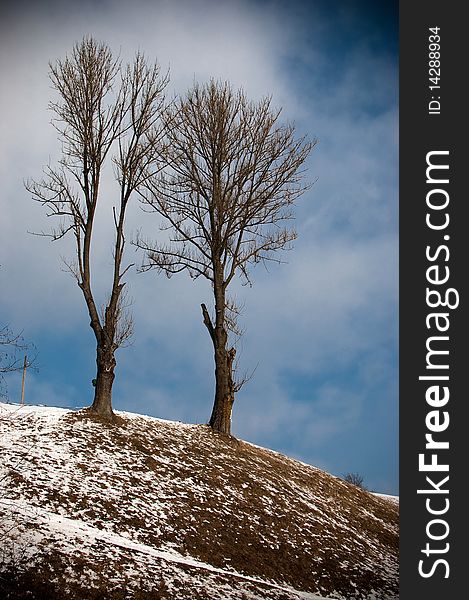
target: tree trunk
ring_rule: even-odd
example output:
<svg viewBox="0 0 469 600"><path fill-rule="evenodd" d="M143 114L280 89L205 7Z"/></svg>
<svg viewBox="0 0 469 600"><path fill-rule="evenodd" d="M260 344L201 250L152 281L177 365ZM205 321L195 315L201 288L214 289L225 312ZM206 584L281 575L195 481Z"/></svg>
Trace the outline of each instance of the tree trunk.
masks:
<svg viewBox="0 0 469 600"><path fill-rule="evenodd" d="M227 435L231 435L231 421L232 409L234 401L235 387L233 379L233 363L236 352L234 348L227 349L228 341L228 334L225 321L226 301L225 293L226 285L224 278L224 269L220 256L214 253L213 264L213 270L214 274L213 285L215 304L215 323L213 324L205 305L201 305L205 324L211 337L214 348L215 370L215 399L209 424L214 431Z"/></svg>
<svg viewBox="0 0 469 600"><path fill-rule="evenodd" d="M114 371L116 364L113 352L98 345L97 350L97 373L94 400L90 410L108 420L112 420L114 416L112 409L112 387L115 376Z"/></svg>
<svg viewBox="0 0 469 600"><path fill-rule="evenodd" d="M209 423L213 430L226 435L231 435L231 421L232 409L234 401L234 392L233 369L232 365L235 354L235 349L226 350L226 347L221 346L215 349L215 366L216 387L215 398L211 416ZM223 337L227 338L226 331Z"/></svg>
<svg viewBox="0 0 469 600"><path fill-rule="evenodd" d="M205 305L201 305L205 324L211 337L214 348L215 370L215 399L209 424L213 430L226 435L231 435L231 419L235 390L233 375L233 363L236 352L234 348L227 350L228 336L225 324L225 299L223 289L215 283L215 308L216 314L215 325L213 325Z"/></svg>

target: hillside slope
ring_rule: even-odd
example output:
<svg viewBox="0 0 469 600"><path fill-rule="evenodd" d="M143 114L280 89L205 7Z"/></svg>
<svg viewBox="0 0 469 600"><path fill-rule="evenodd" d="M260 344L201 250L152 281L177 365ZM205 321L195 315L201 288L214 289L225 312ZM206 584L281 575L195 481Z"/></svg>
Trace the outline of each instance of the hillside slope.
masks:
<svg viewBox="0 0 469 600"><path fill-rule="evenodd" d="M398 598L398 505L388 499L372 495L322 471L266 449L215 434L205 425L188 425L120 412L118 424L108 425L90 417L85 411L0 404L0 500L3 585L13 599L22 597L18 589L35 588L35 598L94 598L261 599L330 598L384 600Z"/></svg>

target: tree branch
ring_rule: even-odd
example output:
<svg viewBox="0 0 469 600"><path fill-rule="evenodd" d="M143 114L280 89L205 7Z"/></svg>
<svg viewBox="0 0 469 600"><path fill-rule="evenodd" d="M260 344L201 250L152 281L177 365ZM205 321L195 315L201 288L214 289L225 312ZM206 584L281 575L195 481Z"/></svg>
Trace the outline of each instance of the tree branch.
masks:
<svg viewBox="0 0 469 600"><path fill-rule="evenodd" d="M213 343L215 344L215 331L207 309L205 304L203 302L201 305L203 316L203 321L208 330L209 333Z"/></svg>

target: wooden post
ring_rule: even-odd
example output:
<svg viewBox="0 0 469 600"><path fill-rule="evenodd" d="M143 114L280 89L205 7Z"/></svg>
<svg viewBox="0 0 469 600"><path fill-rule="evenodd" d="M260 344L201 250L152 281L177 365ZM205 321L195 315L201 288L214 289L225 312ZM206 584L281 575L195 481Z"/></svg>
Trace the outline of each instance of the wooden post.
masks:
<svg viewBox="0 0 469 600"><path fill-rule="evenodd" d="M25 404L24 403L24 394L25 384L25 380L27 365L27 355L25 355L24 359L23 370L22 381L21 400L21 405Z"/></svg>

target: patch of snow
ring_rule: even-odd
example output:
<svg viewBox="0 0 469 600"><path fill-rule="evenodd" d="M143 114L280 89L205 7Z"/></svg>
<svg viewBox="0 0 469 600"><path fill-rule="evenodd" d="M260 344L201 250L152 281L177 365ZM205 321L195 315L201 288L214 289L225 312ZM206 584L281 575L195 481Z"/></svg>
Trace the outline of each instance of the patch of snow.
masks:
<svg viewBox="0 0 469 600"><path fill-rule="evenodd" d="M387 500L396 504L399 504L399 496L394 495L390 495L381 493L373 492L373 495Z"/></svg>

